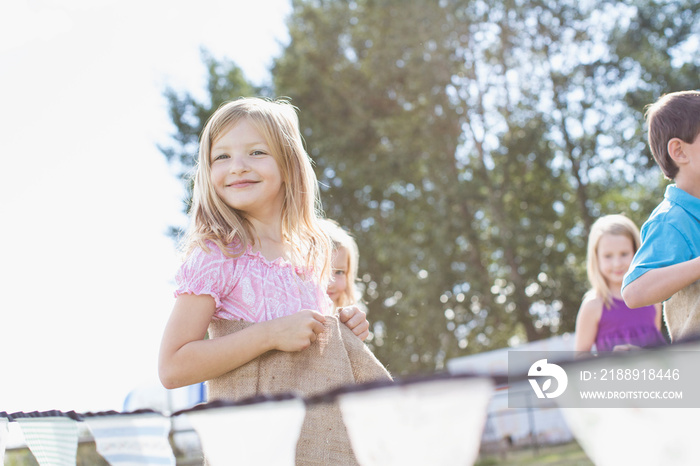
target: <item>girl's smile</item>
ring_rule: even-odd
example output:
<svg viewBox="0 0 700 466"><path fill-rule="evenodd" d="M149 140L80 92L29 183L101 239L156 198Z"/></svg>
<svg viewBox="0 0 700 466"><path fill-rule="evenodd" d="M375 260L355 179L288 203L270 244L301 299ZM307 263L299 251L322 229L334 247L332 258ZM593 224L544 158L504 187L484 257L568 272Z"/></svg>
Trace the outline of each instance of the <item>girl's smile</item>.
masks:
<svg viewBox="0 0 700 466"><path fill-rule="evenodd" d="M236 181L232 183L227 185L227 187L238 188L245 188L257 183L257 181L251 180L239 180L241 181Z"/></svg>

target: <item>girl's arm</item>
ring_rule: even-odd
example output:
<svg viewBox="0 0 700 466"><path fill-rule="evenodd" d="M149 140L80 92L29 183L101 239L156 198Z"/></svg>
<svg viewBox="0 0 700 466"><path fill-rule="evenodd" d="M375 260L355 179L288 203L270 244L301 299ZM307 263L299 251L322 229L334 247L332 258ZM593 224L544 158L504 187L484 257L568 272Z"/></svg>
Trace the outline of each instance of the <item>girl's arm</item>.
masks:
<svg viewBox="0 0 700 466"><path fill-rule="evenodd" d="M662 326L662 305L660 304L655 304L656 311L655 322L657 329L661 330Z"/></svg>
<svg viewBox="0 0 700 466"><path fill-rule="evenodd" d="M166 326L162 339L159 357L159 376L164 387L170 389L210 380L239 367L270 350L293 351L300 351L309 347L323 329L324 316L317 311L303 310L296 314L252 325L238 332L214 339L204 340L209 323L216 310L214 299L208 295L183 294L177 297L171 316Z"/></svg>
<svg viewBox="0 0 700 466"><path fill-rule="evenodd" d="M632 309L663 302L679 291L700 279L700 256L687 261L648 271L625 286L622 292L623 298L628 307Z"/></svg>
<svg viewBox="0 0 700 466"><path fill-rule="evenodd" d="M602 312L603 304L601 298L595 298L591 299L584 299L577 316L575 334L574 351L583 352L587 352L591 351L593 345L598 331L598 326Z"/></svg>

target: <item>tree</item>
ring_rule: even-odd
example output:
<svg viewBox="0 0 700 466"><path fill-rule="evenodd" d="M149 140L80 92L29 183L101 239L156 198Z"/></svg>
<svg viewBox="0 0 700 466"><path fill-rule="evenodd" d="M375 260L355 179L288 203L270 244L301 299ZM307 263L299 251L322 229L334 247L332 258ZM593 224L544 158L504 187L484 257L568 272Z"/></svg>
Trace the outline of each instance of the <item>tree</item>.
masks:
<svg viewBox="0 0 700 466"><path fill-rule="evenodd" d="M289 23L291 42L273 68L276 91L290 96L302 110L302 124L324 188L324 204L328 214L353 231L358 239L371 319L376 322L379 338L373 342L378 356L403 373L440 368L448 357L506 345L510 341L530 341L572 329L586 283L584 267L586 235L594 219L604 213L625 212L640 223L662 193L658 175L649 176L650 158L643 141L639 106L633 107L629 97L646 85L638 69L646 65L640 55L665 56L667 46L687 43L696 12L683 13L684 32L671 41L648 43L649 51L640 51L637 58L617 55L632 40L630 28L637 20L651 30L658 26L639 19L655 7L635 8L618 2L478 1L409 2L370 0L318 2L297 0ZM641 193L640 185L652 194L630 204L628 195ZM670 66L667 75L678 71L678 66Z"/></svg>
<svg viewBox="0 0 700 466"><path fill-rule="evenodd" d="M360 270L373 333L369 344L394 374L442 369L448 358L572 331L582 295L587 288L585 273L585 242L590 225L601 214L625 212L640 225L663 194L663 184L644 141L643 107L664 92L693 87L698 74L697 33L698 7L689 2L642 1L632 4L602 0L579 2L575 0L406 2L395 0L294 0L289 25L291 41L273 66L274 94L288 96L300 110L301 128L320 180L326 216L336 219L356 236L361 251ZM207 58L212 102L204 105L168 90L172 117L178 128L175 148L163 149L171 161L193 153L202 122L222 99L273 91L244 86L234 64Z"/></svg>

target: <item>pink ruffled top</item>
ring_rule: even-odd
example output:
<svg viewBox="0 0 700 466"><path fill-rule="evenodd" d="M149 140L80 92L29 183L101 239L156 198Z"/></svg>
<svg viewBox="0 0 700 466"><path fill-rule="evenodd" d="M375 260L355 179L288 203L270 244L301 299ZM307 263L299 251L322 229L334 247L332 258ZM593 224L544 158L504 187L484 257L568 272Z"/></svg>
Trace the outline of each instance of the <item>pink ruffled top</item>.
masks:
<svg viewBox="0 0 700 466"><path fill-rule="evenodd" d="M327 315L333 310L332 302L326 293L326 286L315 279L309 279L302 269L281 258L270 262L258 252L253 252L251 248L237 258L227 257L214 243L208 242L209 253L200 248L194 249L181 266L176 276L177 288L175 292L176 297L182 294L211 295L217 304L214 319L241 320L252 322L260 322L294 314L304 309L312 309Z"/></svg>

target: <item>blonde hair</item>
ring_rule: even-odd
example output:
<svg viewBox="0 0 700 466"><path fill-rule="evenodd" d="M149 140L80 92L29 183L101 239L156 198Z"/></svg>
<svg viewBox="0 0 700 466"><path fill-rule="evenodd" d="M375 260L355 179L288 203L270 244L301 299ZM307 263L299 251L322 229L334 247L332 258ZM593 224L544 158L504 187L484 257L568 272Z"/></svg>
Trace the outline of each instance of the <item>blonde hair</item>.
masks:
<svg viewBox="0 0 700 466"><path fill-rule="evenodd" d="M600 270L600 265L598 259L598 245L603 235L608 234L627 236L631 240L633 247L633 251L635 254L640 245L640 239L639 230L635 223L625 216L620 214L614 214L601 217L592 225L588 240L587 253L587 273L592 289L589 293L594 293L602 298L607 307L612 303L612 293L607 283Z"/></svg>
<svg viewBox="0 0 700 466"><path fill-rule="evenodd" d="M346 288L340 296L338 301L341 307L348 306L356 304L359 298L356 287L359 257L359 251L356 243L352 236L335 221L326 218L323 222L323 227L330 237L333 244L334 250L344 249L347 253L348 261L346 274L347 280Z"/></svg>
<svg viewBox="0 0 700 466"><path fill-rule="evenodd" d="M218 195L211 180L211 145L233 126L244 119L255 127L263 137L273 156L281 173L284 195L281 217L283 238L292 245L292 263L306 267L321 279L327 280L330 274L331 244L327 234L320 228L321 206L318 185L309 157L304 148L299 128L297 109L285 100L270 100L259 98L242 98L224 104L210 116L201 134L198 159L194 180L190 227L184 243L185 253L189 253L196 245L208 252L207 241L214 242L228 257L237 257L247 250L248 246L256 244L256 235L252 225L241 212L228 206Z"/></svg>

